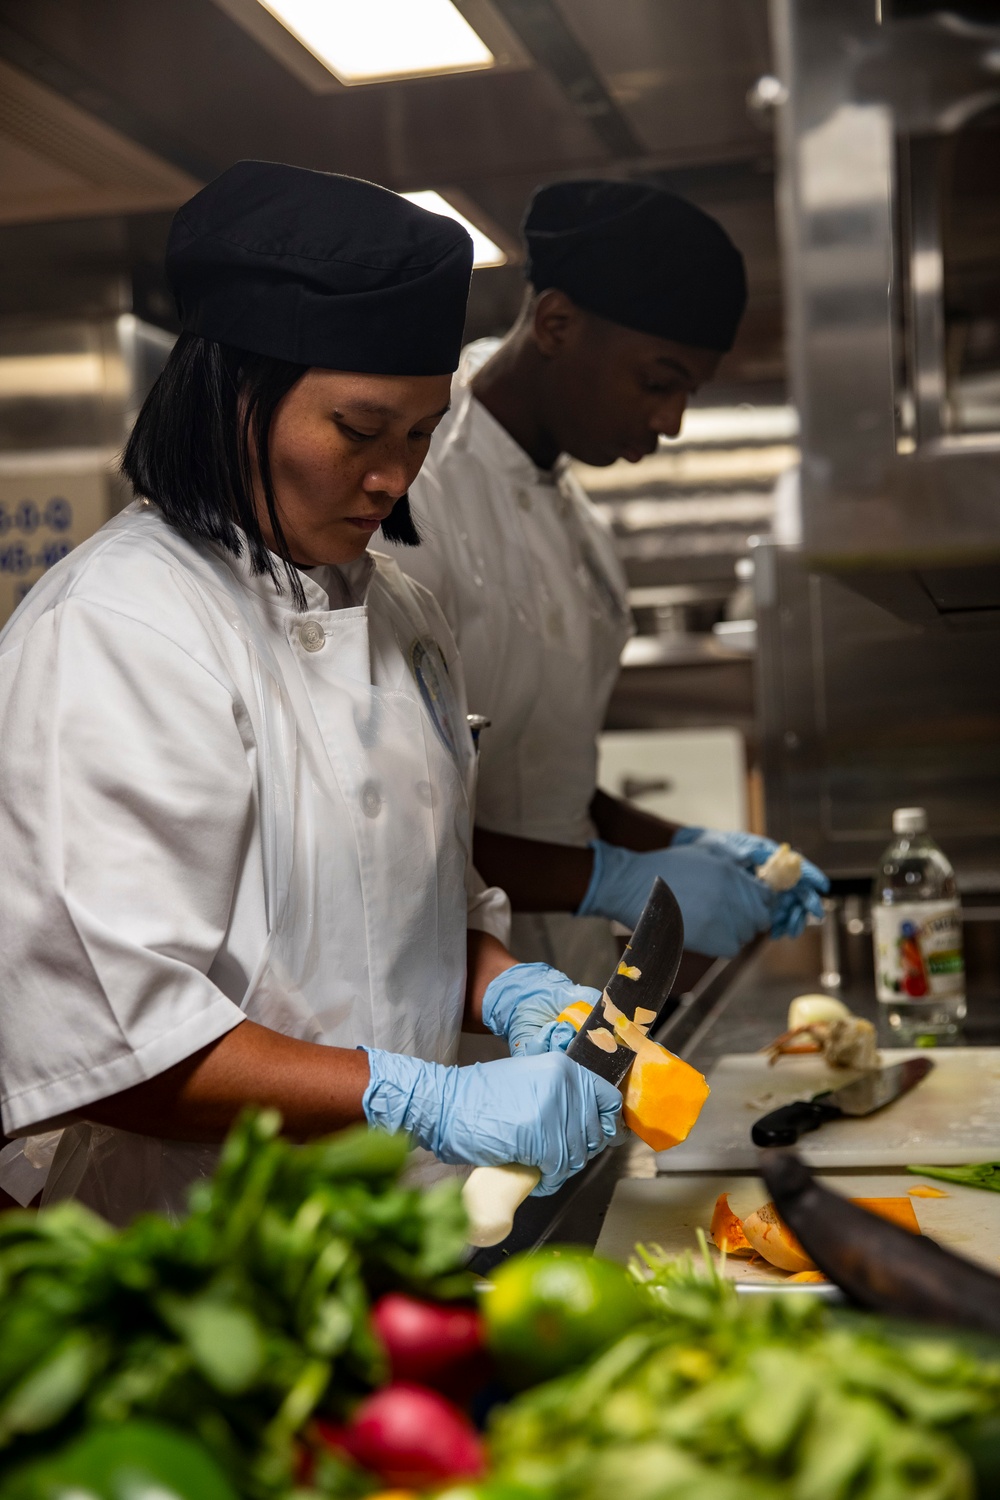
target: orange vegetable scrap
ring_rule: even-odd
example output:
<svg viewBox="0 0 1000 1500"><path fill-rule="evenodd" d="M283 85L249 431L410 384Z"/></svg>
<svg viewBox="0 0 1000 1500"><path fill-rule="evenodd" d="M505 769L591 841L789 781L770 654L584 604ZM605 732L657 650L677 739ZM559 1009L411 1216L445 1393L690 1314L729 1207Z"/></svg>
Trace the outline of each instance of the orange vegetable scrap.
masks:
<svg viewBox="0 0 1000 1500"><path fill-rule="evenodd" d="M753 1248L744 1234L742 1222L732 1210L726 1192L718 1196L713 1213L710 1228L711 1238L718 1249L731 1256L748 1257L754 1254Z"/></svg>
<svg viewBox="0 0 1000 1500"><path fill-rule="evenodd" d="M856 1198L852 1201L866 1210L895 1224L917 1235L921 1233L912 1203L908 1197L890 1197L888 1198Z"/></svg>
<svg viewBox="0 0 1000 1500"><path fill-rule="evenodd" d="M752 1248L766 1260L781 1269L793 1272L812 1271L817 1269L797 1239L780 1218L773 1202L768 1202L748 1216L743 1222L743 1231Z"/></svg>
<svg viewBox="0 0 1000 1500"><path fill-rule="evenodd" d="M788 1282L793 1283L827 1283L828 1279L823 1273L817 1270L807 1270L793 1274L787 1278Z"/></svg>
<svg viewBox="0 0 1000 1500"><path fill-rule="evenodd" d="M936 1187L925 1185L919 1185L908 1189L909 1196L927 1199L935 1199L946 1198L950 1196L947 1192Z"/></svg>

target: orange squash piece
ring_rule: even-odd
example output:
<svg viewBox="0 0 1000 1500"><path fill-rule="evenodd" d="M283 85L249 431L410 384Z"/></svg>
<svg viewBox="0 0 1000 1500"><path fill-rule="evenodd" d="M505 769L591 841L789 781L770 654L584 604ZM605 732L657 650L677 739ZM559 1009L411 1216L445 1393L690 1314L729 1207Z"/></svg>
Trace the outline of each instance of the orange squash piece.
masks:
<svg viewBox="0 0 1000 1500"><path fill-rule="evenodd" d="M591 1013L592 1006L584 1000L578 1000L563 1010L556 1019L560 1022L568 1022L578 1031Z"/></svg>
<svg viewBox="0 0 1000 1500"><path fill-rule="evenodd" d="M815 1271L816 1267L796 1238L780 1218L773 1202L768 1202L748 1216L743 1222L743 1231L752 1248L766 1260L781 1269L793 1272Z"/></svg>
<svg viewBox="0 0 1000 1500"><path fill-rule="evenodd" d="M828 1278L821 1272L817 1270L808 1270L795 1273L787 1278L788 1282L793 1283L808 1283L815 1284L828 1282Z"/></svg>
<svg viewBox="0 0 1000 1500"><path fill-rule="evenodd" d="M623 1089L624 1098L622 1114L623 1123L655 1151L666 1150L685 1140L696 1122L709 1093L709 1088L703 1075L659 1044L648 1039L634 1023L616 1024L616 1029L636 1054Z"/></svg>
<svg viewBox="0 0 1000 1500"><path fill-rule="evenodd" d="M908 1189L908 1196L929 1199L937 1199L946 1198L950 1196L947 1192L939 1188L927 1185L919 1185Z"/></svg>
<svg viewBox="0 0 1000 1500"><path fill-rule="evenodd" d="M850 1200L872 1213L885 1219L917 1235L921 1232L910 1197L888 1197L886 1198L857 1198Z"/></svg>
<svg viewBox="0 0 1000 1500"><path fill-rule="evenodd" d="M730 1207L727 1193L722 1193L717 1198L710 1226L711 1238L718 1249L731 1256L748 1257L755 1253L744 1233L742 1222Z"/></svg>
<svg viewBox="0 0 1000 1500"><path fill-rule="evenodd" d="M660 1045L647 1038L641 1029L611 1006L609 1020L622 1040L636 1052L636 1058L623 1085L623 1122L655 1151L666 1150L686 1139L710 1091L703 1075ZM584 1001L578 1001L560 1012L558 1020L570 1022L578 1031L593 1009Z"/></svg>

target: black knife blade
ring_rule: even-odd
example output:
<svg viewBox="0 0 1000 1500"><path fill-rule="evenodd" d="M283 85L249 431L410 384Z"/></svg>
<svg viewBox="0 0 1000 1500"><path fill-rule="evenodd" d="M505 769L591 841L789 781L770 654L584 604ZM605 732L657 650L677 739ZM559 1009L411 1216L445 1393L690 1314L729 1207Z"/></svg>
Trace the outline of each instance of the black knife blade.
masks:
<svg viewBox="0 0 1000 1500"><path fill-rule="evenodd" d="M754 1144L763 1147L794 1145L800 1136L832 1120L847 1117L863 1117L882 1109L915 1087L934 1067L933 1059L918 1057L867 1074L835 1091L826 1090L809 1100L796 1101L771 1112L753 1124L751 1133Z"/></svg>
<svg viewBox="0 0 1000 1500"><path fill-rule="evenodd" d="M616 1012L649 1031L669 997L678 972L684 944L683 918L671 888L657 876L624 955L607 983L602 996L568 1048L568 1056L618 1087L625 1077L635 1057L634 1050L623 1043L614 1029Z"/></svg>

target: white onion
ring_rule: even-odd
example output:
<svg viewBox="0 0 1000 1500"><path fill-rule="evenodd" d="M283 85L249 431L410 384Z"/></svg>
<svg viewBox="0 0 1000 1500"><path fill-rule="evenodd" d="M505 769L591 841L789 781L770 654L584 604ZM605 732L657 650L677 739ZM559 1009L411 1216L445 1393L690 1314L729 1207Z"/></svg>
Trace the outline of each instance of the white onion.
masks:
<svg viewBox="0 0 1000 1500"><path fill-rule="evenodd" d="M827 994L804 994L793 999L789 1007L788 1018L788 1030L792 1031L802 1027L819 1023L830 1023L850 1016L851 1012L841 1001Z"/></svg>

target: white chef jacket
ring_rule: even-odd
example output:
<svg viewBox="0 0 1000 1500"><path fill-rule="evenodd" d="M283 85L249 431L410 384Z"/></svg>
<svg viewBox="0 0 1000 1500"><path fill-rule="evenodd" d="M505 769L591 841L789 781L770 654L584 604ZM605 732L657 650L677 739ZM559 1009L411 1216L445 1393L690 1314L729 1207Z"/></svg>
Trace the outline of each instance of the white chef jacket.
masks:
<svg viewBox="0 0 1000 1500"><path fill-rule="evenodd" d="M596 787L597 741L631 625L625 575L608 528L567 467L544 473L474 396L469 381L498 343L484 340L467 348L452 391L453 408L435 433L427 459L409 494L422 546L386 548L410 576L424 583L437 596L459 645L471 709L492 721L481 737L476 819L483 828L533 839L585 846L595 833L588 809ZM607 922L556 914L545 918L515 916L511 947L518 957L553 962L578 981L605 984L615 951Z"/></svg>
<svg viewBox="0 0 1000 1500"><path fill-rule="evenodd" d="M0 637L0 843L5 865L0 902L0 1105L6 1133L23 1133L150 1078L216 1040L248 1016L287 1034L336 1045L375 1045L446 1063L455 1061L462 1014L468 924L506 936L505 898L477 881L470 859L473 759L460 666L447 625L432 598L384 558L303 575L307 610L219 547L185 540L150 505L132 505L37 584ZM211 1163L203 1148L177 1147L114 1131L75 1125L64 1133L61 1155L76 1141L75 1166L62 1174L85 1200L121 1221L141 1207L182 1208L184 1184Z"/></svg>

